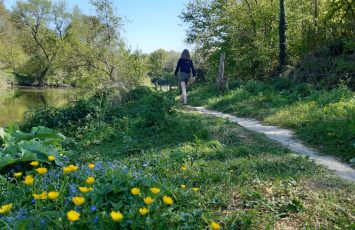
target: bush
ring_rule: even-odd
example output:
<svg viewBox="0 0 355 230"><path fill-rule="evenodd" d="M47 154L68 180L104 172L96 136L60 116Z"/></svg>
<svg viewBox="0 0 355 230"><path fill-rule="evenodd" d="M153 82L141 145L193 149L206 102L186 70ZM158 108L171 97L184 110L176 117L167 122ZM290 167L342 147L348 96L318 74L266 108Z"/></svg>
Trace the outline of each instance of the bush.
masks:
<svg viewBox="0 0 355 230"><path fill-rule="evenodd" d="M290 77L297 82L305 82L311 84L319 89L329 89L336 88L340 82L345 82L348 87L354 90L355 88L355 79L354 75L355 63L354 55L355 51L355 44L354 40L336 40L306 56L303 59L290 74Z"/></svg>
<svg viewBox="0 0 355 230"><path fill-rule="evenodd" d="M88 146L92 144L99 144L105 141L107 141L114 137L116 133L114 128L108 124L103 122L100 122L93 120L84 126L80 126L75 133L75 137L82 140L81 142L84 146Z"/></svg>
<svg viewBox="0 0 355 230"><path fill-rule="evenodd" d="M88 100L82 99L64 108L58 108L50 107L43 105L35 107L26 112L25 115L24 121L21 125L21 129L28 130L32 127L38 125L45 126L45 127L62 129L66 130L70 126L74 124L80 123L82 119L83 119L89 115L95 117L98 105L94 100Z"/></svg>
<svg viewBox="0 0 355 230"><path fill-rule="evenodd" d="M149 128L153 127L157 128L166 127L169 122L167 118L174 110L174 97L170 92L165 93L157 92L147 87L138 87L132 90L124 96L123 100L120 105L115 101L109 98L109 94L102 94L94 96L88 99L83 99L73 103L67 107L63 108L57 108L41 106L32 109L25 114L25 120L21 125L21 129L28 130L36 124L62 130L67 136L75 138L80 146L87 146L93 144L98 144L111 139L121 131L125 131L130 126L134 125L140 128ZM128 117L131 121L129 124L124 121ZM70 146L73 146L73 141L71 141Z"/></svg>
<svg viewBox="0 0 355 230"><path fill-rule="evenodd" d="M269 85L265 83L256 81L254 80L249 80L244 86L244 87L248 92L253 93L258 93L266 91L272 91L272 87Z"/></svg>
<svg viewBox="0 0 355 230"><path fill-rule="evenodd" d="M145 127L149 128L154 126L157 127L167 122L167 117L174 112L174 104L175 104L172 94L168 93L155 92L149 89L140 88L131 92L131 98L134 98L136 100L129 101L127 104L128 109L130 110L129 114L134 117L138 117L141 121L136 124L140 127Z"/></svg>

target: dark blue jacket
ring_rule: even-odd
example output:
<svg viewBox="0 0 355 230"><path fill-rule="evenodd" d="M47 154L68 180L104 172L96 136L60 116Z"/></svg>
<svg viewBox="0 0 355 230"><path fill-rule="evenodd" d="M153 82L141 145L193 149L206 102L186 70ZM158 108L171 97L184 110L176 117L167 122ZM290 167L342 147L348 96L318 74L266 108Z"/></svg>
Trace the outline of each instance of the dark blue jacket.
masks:
<svg viewBox="0 0 355 230"><path fill-rule="evenodd" d="M178 61L175 72L175 77L180 69L181 72L184 72L190 74L191 70L194 78L195 76L196 78L196 73L191 59L184 59L180 58Z"/></svg>

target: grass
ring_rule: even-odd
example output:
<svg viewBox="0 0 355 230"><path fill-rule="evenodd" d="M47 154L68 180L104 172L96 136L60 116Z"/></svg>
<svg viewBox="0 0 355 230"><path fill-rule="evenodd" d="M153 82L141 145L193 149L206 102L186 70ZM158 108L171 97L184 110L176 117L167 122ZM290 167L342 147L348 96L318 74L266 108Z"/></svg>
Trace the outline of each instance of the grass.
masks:
<svg viewBox="0 0 355 230"><path fill-rule="evenodd" d="M36 175L35 180L44 180L34 186L37 192L53 188L62 188L63 194L54 206L46 200L33 204L27 187L5 177L0 177L1 191L0 204L13 201L15 210L6 215L0 215L0 227L14 228L19 227L30 229L53 227L57 229L101 229L105 228L142 229L207 229L210 222L215 221L224 229L353 229L355 220L354 212L355 206L355 184L340 180L324 167L318 166L308 158L297 155L261 135L248 131L237 125L223 119L201 115L181 107L174 107L174 112L156 119L151 112L154 108L157 112L166 103L161 103L160 107L152 108L156 102L151 98L147 100L138 95L138 103L128 102L127 110L133 110L133 113L113 109L113 114L123 113L117 117L104 122L115 132L98 141L85 140L91 135L78 136L72 127L67 129L67 135L72 134L76 141L67 153L71 162L79 166L79 171L71 176L62 175L59 169L50 169L49 174L59 178L50 182L51 176L45 177ZM136 212L143 203L129 192L132 187L141 187L143 195L151 185L160 187L163 193L173 197L174 205L167 207L157 201L156 212L153 207L150 216L141 216ZM73 207L82 214L78 222L69 223L64 214L74 206L66 200L76 187L89 174L94 173L96 178L93 191L85 196L85 204L83 208ZM113 223L108 214L112 210L121 210L125 217L121 223ZM27 218L20 222L18 206L26 211ZM85 129L87 133L101 134L107 130L107 126L100 130ZM97 170L92 172L85 169L87 163L95 163ZM79 126L86 126L85 119L81 119ZM150 102L149 106L144 106L139 102ZM153 121L157 122L153 126L145 127ZM65 187L69 179L69 188ZM157 95L157 100L163 99ZM185 190L180 185L186 185ZM143 91L145 95L149 92Z"/></svg>
<svg viewBox="0 0 355 230"><path fill-rule="evenodd" d="M135 151L124 149L127 143L120 138L114 139L109 143L90 147L79 151L76 156L79 161L110 161L117 160L133 168L139 169L144 165L149 165L144 170L144 174L155 178L159 181L168 181L177 186L184 183L189 187L198 187L201 207L205 216L217 220L226 229L251 229L268 228L272 229L303 228L337 228L350 229L355 219L352 213L354 207L354 185L339 181L326 169L316 165L306 158L298 156L286 149L260 135L247 131L239 126L224 120L210 117L205 117L186 110L178 113L175 119L179 121L174 129L163 130L155 135L147 135L133 130L129 131L130 139L142 141L131 141L135 147ZM195 126L202 127L206 130L196 135L197 130L188 129ZM187 165L187 172L180 171L180 165ZM196 137L191 139L191 133Z"/></svg>
<svg viewBox="0 0 355 230"><path fill-rule="evenodd" d="M210 108L244 117L252 117L274 125L293 129L298 137L321 152L326 154L335 156L346 162L355 157L355 93L344 87L340 87L329 91L323 90L315 90L305 84L295 84L283 79L279 79L272 82L261 82L251 81L233 88L223 95L218 95L213 84L200 85L194 86L189 95L190 102L194 105L205 106Z"/></svg>

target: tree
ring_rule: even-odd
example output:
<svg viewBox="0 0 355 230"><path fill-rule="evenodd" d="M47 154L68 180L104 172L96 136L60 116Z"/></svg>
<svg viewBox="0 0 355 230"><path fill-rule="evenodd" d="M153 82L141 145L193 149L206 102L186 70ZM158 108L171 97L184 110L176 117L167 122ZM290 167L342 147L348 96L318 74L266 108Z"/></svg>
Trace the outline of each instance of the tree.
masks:
<svg viewBox="0 0 355 230"><path fill-rule="evenodd" d="M19 42L19 38L21 33L15 26L11 20L11 12L5 9L3 2L2 0L0 3L0 67L11 68L16 73L18 69L23 63L25 63L28 58L21 46Z"/></svg>
<svg viewBox="0 0 355 230"><path fill-rule="evenodd" d="M283 70L283 66L285 66L286 62L286 24L285 5L285 0L280 0L279 15L279 67L281 71Z"/></svg>
<svg viewBox="0 0 355 230"><path fill-rule="evenodd" d="M36 75L39 85L43 85L47 75L51 70L60 50L63 41L67 38L68 34L67 32L70 27L70 18L65 11L64 3L60 2L56 5L52 5L52 2L48 0L30 0L26 2L22 1L17 1L16 7L13 13L15 19L19 27L24 28L29 34L28 38L32 39L26 45L26 50L31 58L30 62L32 67L35 67L29 71ZM51 24L55 25L54 31L49 28Z"/></svg>
<svg viewBox="0 0 355 230"><path fill-rule="evenodd" d="M288 0L285 6L285 0L195 0L191 0L183 11L180 16L184 23L188 24L188 29L186 35L186 42L195 45L196 55L204 59L211 75L215 75L221 53L225 52L225 73L230 78L240 78L244 79L259 78L270 76L286 64L295 64L308 53L334 40L339 40L344 38L353 39L355 35L355 14L352 0Z"/></svg>
<svg viewBox="0 0 355 230"><path fill-rule="evenodd" d="M163 73L164 63L166 63L168 56L168 52L162 49L159 49L152 52L149 57L149 76L152 77L161 77Z"/></svg>

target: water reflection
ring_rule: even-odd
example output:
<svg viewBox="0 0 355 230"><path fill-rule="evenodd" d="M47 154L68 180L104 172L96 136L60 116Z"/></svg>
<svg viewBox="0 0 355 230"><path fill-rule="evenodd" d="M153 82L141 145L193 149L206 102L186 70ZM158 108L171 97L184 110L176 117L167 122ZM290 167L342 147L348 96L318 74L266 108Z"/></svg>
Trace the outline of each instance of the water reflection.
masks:
<svg viewBox="0 0 355 230"><path fill-rule="evenodd" d="M11 89L0 89L0 127L8 124L14 122L22 121L24 117L24 113L31 107L37 105L42 104L50 106L60 107L70 102L74 98L75 94L75 89L60 89L46 88L42 89L30 88L13 88Z"/></svg>

